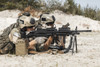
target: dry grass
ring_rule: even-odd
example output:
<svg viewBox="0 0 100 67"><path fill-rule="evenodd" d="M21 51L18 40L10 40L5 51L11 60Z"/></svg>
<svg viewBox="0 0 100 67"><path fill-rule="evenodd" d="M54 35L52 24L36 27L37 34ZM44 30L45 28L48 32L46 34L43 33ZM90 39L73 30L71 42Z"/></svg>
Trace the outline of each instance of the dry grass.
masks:
<svg viewBox="0 0 100 67"><path fill-rule="evenodd" d="M19 16L25 12L29 12L33 17L35 17L39 18L40 14L42 14L42 12L40 11L36 11L38 10L33 9L29 6L25 8L24 11L20 11L22 12L17 15Z"/></svg>

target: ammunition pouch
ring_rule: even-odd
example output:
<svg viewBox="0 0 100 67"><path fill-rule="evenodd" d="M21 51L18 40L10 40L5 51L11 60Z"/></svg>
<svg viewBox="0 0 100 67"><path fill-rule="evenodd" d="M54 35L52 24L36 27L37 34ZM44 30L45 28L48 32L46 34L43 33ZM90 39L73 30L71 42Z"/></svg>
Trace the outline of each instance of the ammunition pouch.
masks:
<svg viewBox="0 0 100 67"><path fill-rule="evenodd" d="M16 44L15 47L16 55L24 55L28 54L28 50L27 45L24 39L18 39Z"/></svg>

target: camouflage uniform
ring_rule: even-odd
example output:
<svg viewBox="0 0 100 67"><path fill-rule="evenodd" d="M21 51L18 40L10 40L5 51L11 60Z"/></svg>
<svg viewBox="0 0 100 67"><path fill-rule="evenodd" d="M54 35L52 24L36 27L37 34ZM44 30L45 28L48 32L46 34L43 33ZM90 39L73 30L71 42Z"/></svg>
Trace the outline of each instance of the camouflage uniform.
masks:
<svg viewBox="0 0 100 67"><path fill-rule="evenodd" d="M40 15L40 18L41 28L45 29L48 28L55 28L56 27L54 23L55 23L55 19L56 20L54 16L50 14L44 14ZM63 37L61 36L56 37L55 35L56 40L57 39L55 43L53 38L51 45L50 43L50 46L55 46L53 45L59 46L63 46L64 49L65 47L63 41ZM52 25L52 26L51 27L51 25ZM47 39L48 39L48 38L47 37Z"/></svg>
<svg viewBox="0 0 100 67"><path fill-rule="evenodd" d="M5 29L4 30L2 34L0 36L0 53L5 54L12 50L14 47L13 43L11 42L9 38L9 34L14 27L15 29L18 25L18 23L15 23L11 25Z"/></svg>
<svg viewBox="0 0 100 67"><path fill-rule="evenodd" d="M16 55L19 55L26 54L28 50L27 49L28 45L28 41L32 41L29 39L35 39L33 38L29 38L27 42L26 41L27 38L22 38L24 34L24 37L26 35L33 30L34 27L35 28L38 24L35 20L31 15L27 16L23 15L18 18L19 27L13 29L9 35L10 41L14 43L16 47ZM29 31L27 31L27 28L31 28L33 29ZM23 51L22 52L22 50L23 50Z"/></svg>
<svg viewBox="0 0 100 67"><path fill-rule="evenodd" d="M26 36L30 32L34 30L28 31L23 29L26 29L31 27L38 27L38 22L35 21L35 19L32 16L25 16L23 15L18 18L18 23L19 23L19 26L17 28L12 29L12 31L10 32L10 34L9 34L9 38L11 42L14 43L16 47L16 51L17 51L21 49L22 50L22 48L20 46L22 46L22 45L20 45L18 46L19 41L23 41L24 40L24 43L25 43L26 38L24 39L21 38L24 34L22 35L22 33L24 32ZM43 45L42 44L48 39L44 37L37 37L35 38L35 37L32 37L27 40L30 42L33 40L36 42L36 46L35 45L36 48L35 51L40 51L41 49L43 50L43 48L41 48ZM20 53L22 51L16 52L17 54L23 54L23 53ZM24 45L23 46L28 45L29 43L26 44ZM23 50L25 50L25 48ZM24 52L25 53L25 51ZM36 30L36 29L35 30ZM23 30L24 30L24 31Z"/></svg>
<svg viewBox="0 0 100 67"><path fill-rule="evenodd" d="M46 29L47 28L53 28L54 27L55 17L53 15L47 14L43 14L39 16L41 17L40 18L38 22L39 24L38 28ZM45 51L44 46L45 46L45 42L49 39L46 37L38 37L34 39L36 42L35 48L33 50L41 52L41 51ZM51 25L53 26L50 26Z"/></svg>
<svg viewBox="0 0 100 67"><path fill-rule="evenodd" d="M21 34L20 33L22 28L29 26L34 26L38 24L35 24L35 21L33 17L29 15L31 14L27 13L26 12L27 15L24 14L17 19L17 23L12 24L12 25L4 30L4 31L0 36L0 53L2 54L6 54L10 52L8 51L11 51L15 46L18 40L21 39Z"/></svg>

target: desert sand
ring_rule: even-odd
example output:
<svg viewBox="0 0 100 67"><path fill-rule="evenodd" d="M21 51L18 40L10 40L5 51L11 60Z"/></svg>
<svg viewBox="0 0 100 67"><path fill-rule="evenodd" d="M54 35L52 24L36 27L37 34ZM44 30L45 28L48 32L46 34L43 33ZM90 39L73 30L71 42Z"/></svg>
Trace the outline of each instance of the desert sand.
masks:
<svg viewBox="0 0 100 67"><path fill-rule="evenodd" d="M1 55L0 56L0 67L100 67L100 31L99 33L100 29L100 21L96 21L89 18L87 18L82 16L74 15L76 16L70 15L65 14L60 11L54 11L56 12L51 13L55 15L56 19L56 24L57 28L61 27L61 25L63 25L67 23L70 23L70 27L73 29L75 29L76 26L78 26L78 29L84 30L85 29L90 29L96 32L85 33L81 33L77 38L78 40L77 44L78 42L78 53L76 53L72 54L72 51L67 52L69 53L63 54L59 54L55 55L49 54L40 54L32 55L18 56L9 54ZM17 16L20 11L19 10L15 10L11 11L8 10L0 12L0 32L1 34L3 30L11 24L16 22ZM68 37L66 40L66 46L68 45L69 39Z"/></svg>

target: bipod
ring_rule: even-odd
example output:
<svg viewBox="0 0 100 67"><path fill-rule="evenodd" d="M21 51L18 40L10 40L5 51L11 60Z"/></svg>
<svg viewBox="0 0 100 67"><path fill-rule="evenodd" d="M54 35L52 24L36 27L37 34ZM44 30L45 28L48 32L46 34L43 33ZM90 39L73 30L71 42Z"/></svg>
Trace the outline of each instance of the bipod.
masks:
<svg viewBox="0 0 100 67"><path fill-rule="evenodd" d="M74 34L70 36L70 42L68 47L63 50L61 50L65 53L70 52L68 51L72 50L72 55L74 53L74 49L77 54L77 36Z"/></svg>
<svg viewBox="0 0 100 67"><path fill-rule="evenodd" d="M75 49L76 53L77 53L78 49L77 51L77 36L75 35L71 35L70 37L70 41L71 49L69 50L72 50L72 54L73 54Z"/></svg>

